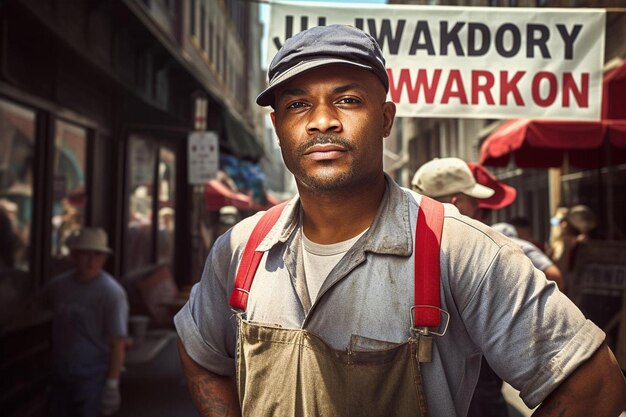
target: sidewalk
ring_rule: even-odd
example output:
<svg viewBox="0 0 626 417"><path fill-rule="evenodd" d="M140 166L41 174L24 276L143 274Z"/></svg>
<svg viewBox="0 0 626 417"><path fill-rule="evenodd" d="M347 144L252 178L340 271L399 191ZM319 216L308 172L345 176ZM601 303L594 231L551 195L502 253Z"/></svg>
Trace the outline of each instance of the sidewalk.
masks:
<svg viewBox="0 0 626 417"><path fill-rule="evenodd" d="M175 333L171 331L164 331L151 343L144 344L143 351L129 350L126 370L122 376L121 383L122 405L121 410L113 417L197 417L198 415L189 396L180 365L177 351Z"/></svg>

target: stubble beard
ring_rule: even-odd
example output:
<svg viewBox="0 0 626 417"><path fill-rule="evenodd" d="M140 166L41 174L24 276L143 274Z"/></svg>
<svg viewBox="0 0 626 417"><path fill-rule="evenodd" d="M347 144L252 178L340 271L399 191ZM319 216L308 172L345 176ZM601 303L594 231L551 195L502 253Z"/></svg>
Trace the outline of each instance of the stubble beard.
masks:
<svg viewBox="0 0 626 417"><path fill-rule="evenodd" d="M337 161L319 161L315 163L323 167L317 167L314 174L309 172L299 164L297 166L297 172L293 172L296 179L310 190L321 192L330 192L342 190L351 183L355 176L356 171L354 164L350 164L347 171L338 172L333 166ZM335 144L343 147L347 153L353 154L355 148L353 144L339 136L326 134L321 134L299 146L295 153L299 159L303 159L305 151L316 144Z"/></svg>

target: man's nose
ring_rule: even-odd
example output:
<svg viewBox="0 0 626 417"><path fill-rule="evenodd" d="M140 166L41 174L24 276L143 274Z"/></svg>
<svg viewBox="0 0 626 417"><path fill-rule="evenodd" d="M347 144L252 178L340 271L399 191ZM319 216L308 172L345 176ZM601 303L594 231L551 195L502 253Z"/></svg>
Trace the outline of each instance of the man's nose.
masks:
<svg viewBox="0 0 626 417"><path fill-rule="evenodd" d="M310 119L306 127L309 134L337 132L342 131L342 125L336 110L332 105L323 103L315 105L310 115Z"/></svg>

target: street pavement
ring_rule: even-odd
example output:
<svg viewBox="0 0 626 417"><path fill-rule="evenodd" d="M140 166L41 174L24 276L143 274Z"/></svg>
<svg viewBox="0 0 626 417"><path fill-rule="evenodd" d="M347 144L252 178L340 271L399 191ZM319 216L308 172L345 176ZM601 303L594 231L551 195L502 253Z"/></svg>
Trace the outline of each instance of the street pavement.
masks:
<svg viewBox="0 0 626 417"><path fill-rule="evenodd" d="M122 408L113 417L197 417L198 415L189 396L177 353L175 334L171 332L161 335L160 341L152 344L157 348L145 355L144 360L138 359L130 349L129 353L131 361L126 363L126 370L123 374L121 380Z"/></svg>

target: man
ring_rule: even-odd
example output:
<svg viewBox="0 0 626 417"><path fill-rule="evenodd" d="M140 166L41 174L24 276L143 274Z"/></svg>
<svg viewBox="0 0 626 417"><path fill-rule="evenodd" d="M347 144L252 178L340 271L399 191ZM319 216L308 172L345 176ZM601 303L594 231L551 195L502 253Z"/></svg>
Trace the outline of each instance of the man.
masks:
<svg viewBox="0 0 626 417"><path fill-rule="evenodd" d="M480 202L495 197L495 190L476 181L467 163L459 158L451 157L447 158L436 158L421 166L414 175L412 182L413 189L421 194L431 197L443 203L449 203L455 205L461 214L483 221L485 215Z"/></svg>
<svg viewBox="0 0 626 417"><path fill-rule="evenodd" d="M99 228L82 228L71 241L70 250L75 269L52 280L42 289L41 301L54 312L53 347L54 384L50 397L50 417L95 417L112 414L120 408L119 378L123 367L129 308L126 294L123 288L113 277L102 269L111 250L108 246L106 232Z"/></svg>
<svg viewBox="0 0 626 417"><path fill-rule="evenodd" d="M464 416L477 378L481 353L486 354L513 385L521 389L524 400L532 406L542 403L537 415L558 415L567 408L569 415L617 416L624 405L625 382L599 330L547 281L505 237L470 219L460 216L454 207L447 204L441 244L441 308L450 315L445 336L435 338L428 360L421 362L423 352L401 350L413 340L411 312L414 305L414 237L420 195L398 187L382 170L383 139L391 130L395 114L395 104L386 101L388 81L382 54L374 39L355 28L335 25L309 29L287 40L269 67L270 86L257 98L257 104L273 106L272 118L286 165L296 178L299 195L287 204L278 220L255 250L263 255L250 290L245 313L233 314L228 303L242 252L260 215L243 220L215 242L200 283L193 288L190 299L174 319L180 339L179 350L193 400L202 416L244 415L249 416Z"/></svg>

